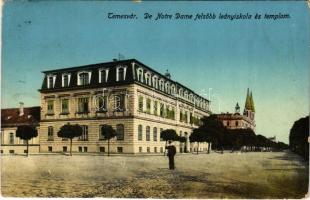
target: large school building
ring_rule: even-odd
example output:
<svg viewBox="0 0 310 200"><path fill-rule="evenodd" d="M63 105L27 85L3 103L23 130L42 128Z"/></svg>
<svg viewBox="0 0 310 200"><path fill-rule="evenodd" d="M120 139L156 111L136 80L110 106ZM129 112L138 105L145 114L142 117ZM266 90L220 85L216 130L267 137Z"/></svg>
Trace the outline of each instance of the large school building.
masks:
<svg viewBox="0 0 310 200"><path fill-rule="evenodd" d="M53 70L44 71L44 78L40 92L41 119L39 132L40 152L61 152L69 150L69 141L56 136L60 127L67 123L80 125L83 129L82 136L73 140L73 152L107 152L107 141L103 140L100 127L105 124L111 125L117 131L117 137L110 142L110 151L117 153L159 153L164 151L165 142L160 139L160 131L167 129L175 129L178 135L187 137L186 143L174 142L179 152L188 152L196 150L196 145L189 142L189 136L194 128L198 127L201 117L210 115L209 101L181 84L173 80L168 72L163 75L135 59L129 59L97 64ZM207 151L207 144L199 145L199 151Z"/></svg>

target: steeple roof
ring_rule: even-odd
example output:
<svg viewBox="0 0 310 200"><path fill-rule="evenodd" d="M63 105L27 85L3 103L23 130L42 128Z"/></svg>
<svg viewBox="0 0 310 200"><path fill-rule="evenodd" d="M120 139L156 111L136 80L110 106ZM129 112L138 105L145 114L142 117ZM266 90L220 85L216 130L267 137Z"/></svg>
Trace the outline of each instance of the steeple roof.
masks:
<svg viewBox="0 0 310 200"><path fill-rule="evenodd" d="M253 102L252 90L250 94L250 99L251 109L254 113L255 112L254 101Z"/></svg>
<svg viewBox="0 0 310 200"><path fill-rule="evenodd" d="M250 96L249 87L247 90L247 93L245 105L245 110L252 110L251 107L251 103Z"/></svg>

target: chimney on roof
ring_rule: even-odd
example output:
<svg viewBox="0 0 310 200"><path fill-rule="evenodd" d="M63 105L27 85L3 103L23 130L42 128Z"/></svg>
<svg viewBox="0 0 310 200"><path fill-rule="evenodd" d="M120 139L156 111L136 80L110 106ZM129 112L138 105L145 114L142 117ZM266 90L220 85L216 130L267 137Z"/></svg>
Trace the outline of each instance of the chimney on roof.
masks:
<svg viewBox="0 0 310 200"><path fill-rule="evenodd" d="M167 68L165 75L168 79L171 79L171 75L168 70Z"/></svg>
<svg viewBox="0 0 310 200"><path fill-rule="evenodd" d="M23 116L24 114L24 103L23 102L19 102L20 106L19 111L19 116Z"/></svg>

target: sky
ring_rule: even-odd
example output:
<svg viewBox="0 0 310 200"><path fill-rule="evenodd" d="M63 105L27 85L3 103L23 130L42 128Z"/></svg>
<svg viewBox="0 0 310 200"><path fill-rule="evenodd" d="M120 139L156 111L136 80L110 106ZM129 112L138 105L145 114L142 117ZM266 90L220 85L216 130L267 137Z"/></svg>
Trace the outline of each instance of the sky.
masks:
<svg viewBox="0 0 310 200"><path fill-rule="evenodd" d="M121 53L127 59L134 58L162 73L168 69L173 79L192 89L199 94L211 99L212 113L233 112L237 101L243 111L247 88L252 91L256 110L256 134L262 134L268 137L276 136L279 141L288 142L289 131L294 121L309 114L309 64L310 58L309 49L310 41L309 9L306 2L293 2L270 1L246 2L140 2L67 1L6 1L3 8L2 30L1 108L18 107L21 100L27 106L40 106L39 92L43 79L42 71L111 61ZM217 19L193 20L154 20L158 13L169 14L181 13L186 14L208 13L217 15ZM274 20L254 19L255 13L262 14L289 14L290 18ZM218 19L219 14L252 14L252 19L236 20ZM137 19L108 19L108 13L121 14L136 14ZM144 13L152 14L154 18L144 19ZM209 98L209 87L211 92L211 98Z"/></svg>

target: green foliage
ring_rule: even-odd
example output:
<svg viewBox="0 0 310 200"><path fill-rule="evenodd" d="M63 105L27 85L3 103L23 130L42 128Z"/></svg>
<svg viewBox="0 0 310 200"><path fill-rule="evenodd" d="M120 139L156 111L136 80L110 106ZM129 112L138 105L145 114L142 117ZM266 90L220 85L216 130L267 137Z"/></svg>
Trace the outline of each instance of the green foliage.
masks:
<svg viewBox="0 0 310 200"><path fill-rule="evenodd" d="M115 135L117 135L115 130L111 127L113 126L108 125L104 124L106 125L102 125L101 128L101 133L103 137L103 140L109 140L115 137L117 136Z"/></svg>
<svg viewBox="0 0 310 200"><path fill-rule="evenodd" d="M22 126L18 126L16 132L16 137L18 137L24 140L29 140L33 138L38 136L38 133L35 127L27 125L20 125Z"/></svg>
<svg viewBox="0 0 310 200"><path fill-rule="evenodd" d="M296 153L304 157L306 159L304 160L309 160L309 146L308 142L309 132L309 116L308 116L295 121L290 131L289 140L289 145L291 150Z"/></svg>
<svg viewBox="0 0 310 200"><path fill-rule="evenodd" d="M165 129L167 130L163 130L160 134L160 137L165 141L169 141L169 140L173 141L177 141L179 140L179 136L177 134L175 130L171 129Z"/></svg>
<svg viewBox="0 0 310 200"><path fill-rule="evenodd" d="M76 137L80 137L82 135L83 131L82 127L76 124L77 125L72 125L68 123L68 124L63 125L60 129L57 134L59 136L57 137L72 139Z"/></svg>

